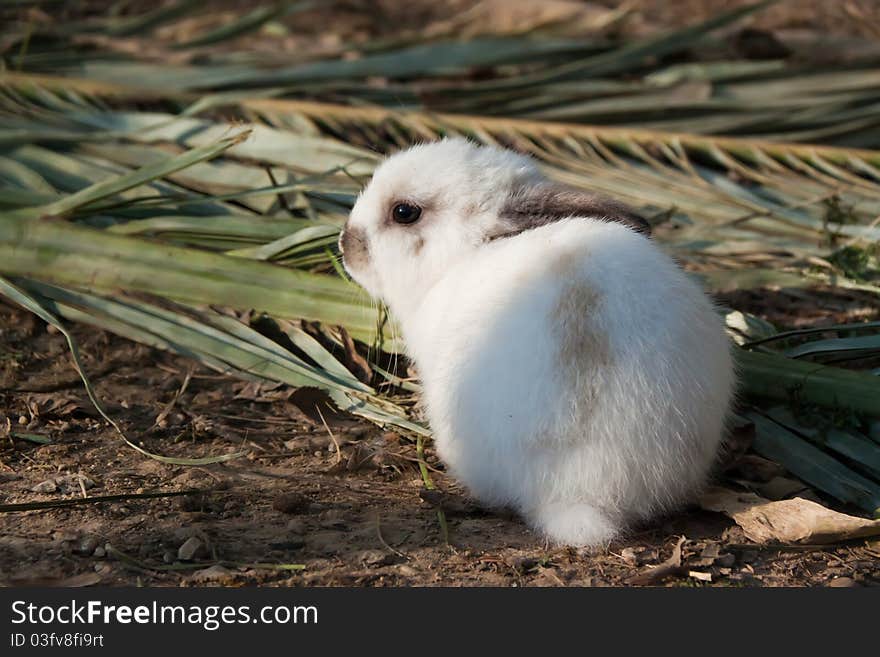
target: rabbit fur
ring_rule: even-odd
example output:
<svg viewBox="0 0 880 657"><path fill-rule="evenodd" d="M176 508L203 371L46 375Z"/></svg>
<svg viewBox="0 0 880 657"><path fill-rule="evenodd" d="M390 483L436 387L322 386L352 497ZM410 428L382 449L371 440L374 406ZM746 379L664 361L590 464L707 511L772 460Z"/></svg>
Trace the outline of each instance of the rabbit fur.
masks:
<svg viewBox="0 0 880 657"><path fill-rule="evenodd" d="M438 453L449 469L484 505L515 507L533 527L554 542L578 546L602 546L631 526L683 504L702 487L716 458L734 392L735 378L729 343L721 319L709 298L649 236L646 222L620 203L548 180L531 158L500 148L477 145L461 138L413 146L386 159L358 198L339 240L346 269L369 293L385 301L400 324L408 352L422 378L426 411ZM419 210L418 220L408 225L395 222L394 209L399 203Z"/></svg>

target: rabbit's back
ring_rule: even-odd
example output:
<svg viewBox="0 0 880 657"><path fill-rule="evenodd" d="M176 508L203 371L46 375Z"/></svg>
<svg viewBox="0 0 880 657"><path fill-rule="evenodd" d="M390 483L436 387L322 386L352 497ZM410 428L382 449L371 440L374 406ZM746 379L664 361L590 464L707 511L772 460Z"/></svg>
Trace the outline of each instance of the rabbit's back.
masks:
<svg viewBox="0 0 880 657"><path fill-rule="evenodd" d="M427 409L441 456L477 496L490 503L515 505L527 513L556 500L586 500L616 522L647 516L660 508L676 505L703 482L716 454L733 389L733 368L721 321L704 292L649 240L619 225L573 218L486 245L481 257L457 263L424 299L418 319L409 323L408 342L425 383Z"/></svg>

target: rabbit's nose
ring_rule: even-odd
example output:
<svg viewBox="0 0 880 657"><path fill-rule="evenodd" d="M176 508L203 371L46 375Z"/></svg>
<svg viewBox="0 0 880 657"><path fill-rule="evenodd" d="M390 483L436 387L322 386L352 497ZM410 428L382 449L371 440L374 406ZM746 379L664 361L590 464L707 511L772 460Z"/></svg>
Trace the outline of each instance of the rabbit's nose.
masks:
<svg viewBox="0 0 880 657"><path fill-rule="evenodd" d="M339 244L339 250L347 267L357 267L366 265L369 259L369 250L365 235L362 229L355 227L345 227L340 235Z"/></svg>

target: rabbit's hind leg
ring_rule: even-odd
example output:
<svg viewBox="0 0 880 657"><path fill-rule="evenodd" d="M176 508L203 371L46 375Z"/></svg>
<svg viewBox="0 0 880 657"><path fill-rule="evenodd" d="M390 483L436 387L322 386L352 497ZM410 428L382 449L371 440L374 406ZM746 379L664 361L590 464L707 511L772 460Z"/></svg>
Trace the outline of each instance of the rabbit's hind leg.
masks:
<svg viewBox="0 0 880 657"><path fill-rule="evenodd" d="M552 542L572 546L599 548L605 546L620 532L620 528L603 512L594 506L583 503L570 503L554 502L543 504L526 515L532 524Z"/></svg>

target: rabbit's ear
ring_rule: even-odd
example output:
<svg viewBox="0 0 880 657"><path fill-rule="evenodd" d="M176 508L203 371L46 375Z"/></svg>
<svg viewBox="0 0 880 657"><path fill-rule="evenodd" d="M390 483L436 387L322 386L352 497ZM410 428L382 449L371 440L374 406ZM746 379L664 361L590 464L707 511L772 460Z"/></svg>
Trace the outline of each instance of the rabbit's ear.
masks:
<svg viewBox="0 0 880 657"><path fill-rule="evenodd" d="M489 236L491 240L510 236L564 219L575 217L581 217L609 222L621 223L649 237L651 228L647 221L625 205L616 201L575 188L551 182L541 182L536 184L517 186L505 203L500 213L501 226L497 232Z"/></svg>

